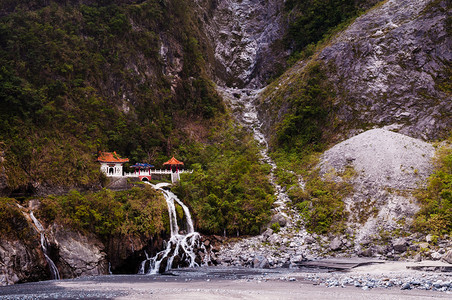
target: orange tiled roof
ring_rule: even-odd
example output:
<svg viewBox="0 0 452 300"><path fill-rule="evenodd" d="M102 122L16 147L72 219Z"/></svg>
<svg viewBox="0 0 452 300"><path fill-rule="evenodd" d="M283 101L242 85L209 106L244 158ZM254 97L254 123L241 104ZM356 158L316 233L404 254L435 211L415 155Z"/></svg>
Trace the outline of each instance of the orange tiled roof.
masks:
<svg viewBox="0 0 452 300"><path fill-rule="evenodd" d="M120 157L116 152L110 153L112 152L99 152L98 162L111 162L120 163L129 162L129 159L127 158L120 158Z"/></svg>
<svg viewBox="0 0 452 300"><path fill-rule="evenodd" d="M179 161L173 156L170 160L164 163L163 165L184 165L184 163Z"/></svg>

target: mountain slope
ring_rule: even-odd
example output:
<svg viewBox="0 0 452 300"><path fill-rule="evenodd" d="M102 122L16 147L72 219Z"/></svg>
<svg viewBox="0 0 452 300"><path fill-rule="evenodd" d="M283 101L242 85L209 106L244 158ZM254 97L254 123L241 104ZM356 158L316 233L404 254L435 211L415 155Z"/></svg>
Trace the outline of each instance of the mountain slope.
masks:
<svg viewBox="0 0 452 300"><path fill-rule="evenodd" d="M314 130L323 132L306 143L328 143L349 137L365 129L385 126L414 137L431 140L447 136L451 126L452 99L450 85L451 48L452 44L450 24L450 3L446 1L388 1L358 19L348 28L329 42L324 48L310 59L299 62L267 88L261 100L262 105L261 110L262 119L267 121L264 125L268 135L278 140L303 138L304 127L299 118L310 118L306 115L309 110L314 124L321 120ZM316 107L322 107L322 111L310 111L313 101L308 99L317 99ZM310 95L306 101L306 94Z"/></svg>
<svg viewBox="0 0 452 300"><path fill-rule="evenodd" d="M163 160L175 152L182 141L194 142L192 127L207 128L214 118L222 114L224 108L207 75L202 43L203 35L198 31L190 1L130 1L107 1L103 4L58 4L53 2L35 10L18 10L2 17L0 25L0 81L1 115L0 138L4 144L5 166L10 189L31 192L48 187L80 187L91 188L99 184L99 174L95 156L98 150L115 150L133 160ZM182 151L179 156L184 160L188 159Z"/></svg>

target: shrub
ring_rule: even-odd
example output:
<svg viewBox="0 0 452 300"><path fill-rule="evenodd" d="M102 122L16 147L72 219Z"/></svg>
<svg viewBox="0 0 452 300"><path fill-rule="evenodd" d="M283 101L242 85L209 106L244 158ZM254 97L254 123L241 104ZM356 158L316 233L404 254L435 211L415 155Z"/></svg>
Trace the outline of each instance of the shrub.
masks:
<svg viewBox="0 0 452 300"><path fill-rule="evenodd" d="M49 222L56 221L70 226L75 229L92 232L104 238L116 234L124 234L141 235L146 237L150 237L163 231L164 229L169 230L169 225L165 218L168 213L166 203L161 194L153 189L149 186L144 186L144 188L133 188L127 191L115 192L106 189L93 193L82 194L76 191L72 191L64 196L52 196L42 199L40 209L38 213L40 217Z"/></svg>
<svg viewBox="0 0 452 300"><path fill-rule="evenodd" d="M413 225L415 230L431 233L439 235L452 233L452 148L442 148L437 153L437 157L435 161L436 170L428 179L428 184L426 188L418 190L416 196L420 204L421 208L416 217Z"/></svg>
<svg viewBox="0 0 452 300"><path fill-rule="evenodd" d="M345 223L348 217L348 213L345 209L343 198L352 192L352 185L345 181L337 182L332 180L322 179L319 174L317 169L310 174L305 187L305 190L302 197L293 200L293 202L305 219L306 223L306 228L311 231L316 233L323 234L331 232L336 233L342 232L345 228Z"/></svg>

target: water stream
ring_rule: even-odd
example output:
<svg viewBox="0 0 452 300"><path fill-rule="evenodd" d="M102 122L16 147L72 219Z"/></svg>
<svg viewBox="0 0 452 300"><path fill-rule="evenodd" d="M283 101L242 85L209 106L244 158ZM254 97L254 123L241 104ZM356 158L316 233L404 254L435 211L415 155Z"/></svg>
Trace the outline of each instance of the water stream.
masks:
<svg viewBox="0 0 452 300"><path fill-rule="evenodd" d="M274 186L276 198L275 204L274 213L280 213L286 220L288 225L291 225L300 219L298 214L293 214L291 209L286 205L291 202L285 190L285 189L278 184L276 179L275 172L277 168L276 164L269 155L268 141L262 131L262 121L259 120L257 109L257 104L258 98L263 89L244 89L217 87L217 90L222 94L223 98L227 100L234 111L238 111L240 113L235 114L236 119L245 127L250 129L253 133L255 139L260 145L261 162L271 166L270 177L270 183ZM301 177L298 177L298 181L301 188L304 188L304 183ZM289 217L288 212L291 216Z"/></svg>
<svg viewBox="0 0 452 300"><path fill-rule="evenodd" d="M191 215L189 209L183 202L179 200L175 194L168 190L163 189L166 183L155 185L145 182L153 187L153 188L162 192L166 200L168 208L170 224L170 231L171 235L170 239L166 244L166 248L158 253L154 257L150 257L145 251L146 258L142 263L138 274L154 274L166 272L172 268L181 267L198 267L204 265L208 265L210 258L208 251L202 242L200 233L194 231L194 227ZM183 209L186 222L186 234L180 234L179 227L177 222L176 203L180 205ZM203 259L200 257L202 252Z"/></svg>
<svg viewBox="0 0 452 300"><path fill-rule="evenodd" d="M41 241L41 246L46 260L49 266L51 274L51 278L54 279L60 279L60 275L58 270L55 264L48 254L48 245L49 245L44 233L44 229L41 223L36 218L33 213L31 211L30 216L33 222L40 233Z"/></svg>

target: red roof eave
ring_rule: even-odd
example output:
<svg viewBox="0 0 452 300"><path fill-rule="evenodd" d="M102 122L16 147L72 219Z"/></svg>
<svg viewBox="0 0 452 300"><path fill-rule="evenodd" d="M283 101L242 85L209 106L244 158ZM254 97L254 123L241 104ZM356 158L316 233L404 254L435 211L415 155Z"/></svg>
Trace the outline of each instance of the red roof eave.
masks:
<svg viewBox="0 0 452 300"><path fill-rule="evenodd" d="M100 162L113 163L122 163L129 162L129 159L127 158L120 158L119 155L117 155L115 151L114 153L108 152L100 152L99 156L97 160Z"/></svg>
<svg viewBox="0 0 452 300"><path fill-rule="evenodd" d="M179 161L173 156L170 160L164 163L163 165L184 165L184 163Z"/></svg>

